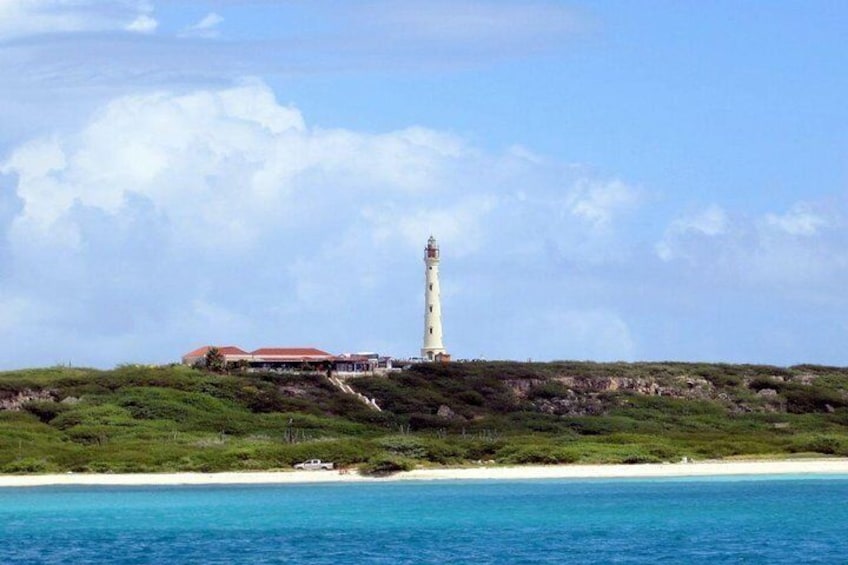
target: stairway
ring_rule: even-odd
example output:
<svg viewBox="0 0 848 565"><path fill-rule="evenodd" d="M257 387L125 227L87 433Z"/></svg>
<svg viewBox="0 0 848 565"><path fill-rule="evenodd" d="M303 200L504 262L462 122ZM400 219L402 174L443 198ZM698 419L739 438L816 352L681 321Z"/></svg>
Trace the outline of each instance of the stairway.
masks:
<svg viewBox="0 0 848 565"><path fill-rule="evenodd" d="M331 376L328 378L334 386L344 393L353 395L370 408L377 411L382 411L376 402L376 400L356 391L346 383L337 377Z"/></svg>

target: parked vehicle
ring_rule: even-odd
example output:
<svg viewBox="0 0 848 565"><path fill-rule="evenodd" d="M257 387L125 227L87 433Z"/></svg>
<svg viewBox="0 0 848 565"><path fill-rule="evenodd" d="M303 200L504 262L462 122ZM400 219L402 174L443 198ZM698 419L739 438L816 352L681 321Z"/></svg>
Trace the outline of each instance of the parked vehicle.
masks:
<svg viewBox="0 0 848 565"><path fill-rule="evenodd" d="M300 470L331 470L334 468L334 464L331 462L323 462L319 459L311 459L298 464L294 464L294 468Z"/></svg>

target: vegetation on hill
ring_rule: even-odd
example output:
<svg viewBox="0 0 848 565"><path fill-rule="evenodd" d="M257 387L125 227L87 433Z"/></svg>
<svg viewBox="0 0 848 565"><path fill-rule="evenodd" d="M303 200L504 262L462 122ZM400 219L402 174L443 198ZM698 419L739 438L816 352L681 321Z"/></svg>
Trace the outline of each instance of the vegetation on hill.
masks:
<svg viewBox="0 0 848 565"><path fill-rule="evenodd" d="M0 373L0 473L68 472L141 472L251 470L286 468L307 458L321 458L342 465L359 465L374 473L389 472L419 464L460 464L481 461L503 464L546 463L634 463L745 456L780 456L788 454L848 455L848 369L804 365L788 368L744 365L664 363L477 363L421 364L397 374L359 378L348 382L358 391L376 399L383 412L374 411L353 395L339 391L323 374L215 374L181 366L154 367L123 366L109 371L57 368Z"/></svg>

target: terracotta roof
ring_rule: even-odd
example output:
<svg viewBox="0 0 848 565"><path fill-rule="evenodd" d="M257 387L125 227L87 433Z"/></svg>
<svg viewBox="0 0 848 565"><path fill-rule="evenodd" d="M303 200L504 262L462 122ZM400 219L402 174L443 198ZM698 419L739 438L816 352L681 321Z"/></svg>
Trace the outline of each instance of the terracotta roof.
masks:
<svg viewBox="0 0 848 565"><path fill-rule="evenodd" d="M310 360L325 360L334 359L333 355L324 351L313 348L279 348L275 347L261 348L251 352L248 352L236 346L217 346L217 348L224 357L255 357L259 360L264 359L270 360L274 359L279 360L301 360L305 361ZM182 359L196 359L203 358L211 348L216 346L207 345L192 351L184 355Z"/></svg>
<svg viewBox="0 0 848 565"><path fill-rule="evenodd" d="M202 357L206 355L211 348L216 347L222 355L249 355L247 352L236 346L215 346L207 345L192 351L184 355L185 358Z"/></svg>
<svg viewBox="0 0 848 565"><path fill-rule="evenodd" d="M256 356L276 356L297 358L306 357L333 357L330 353L313 348L260 348L250 353Z"/></svg>

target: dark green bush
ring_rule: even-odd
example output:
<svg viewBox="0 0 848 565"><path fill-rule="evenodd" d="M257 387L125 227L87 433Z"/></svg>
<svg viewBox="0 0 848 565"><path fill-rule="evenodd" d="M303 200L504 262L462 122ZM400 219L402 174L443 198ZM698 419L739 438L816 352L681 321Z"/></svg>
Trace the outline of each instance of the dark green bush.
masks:
<svg viewBox="0 0 848 565"><path fill-rule="evenodd" d="M53 472L57 472L57 467L43 458L34 458L29 457L14 460L2 467L2 473L13 474L40 474Z"/></svg>
<svg viewBox="0 0 848 565"><path fill-rule="evenodd" d="M579 454L573 449L549 444L508 444L498 451L496 459L500 462L510 464L554 464L573 463L579 460Z"/></svg>
<svg viewBox="0 0 848 565"><path fill-rule="evenodd" d="M650 453L638 452L633 452L623 456L620 462L623 464L637 464L660 463L664 460L662 458Z"/></svg>
<svg viewBox="0 0 848 565"><path fill-rule="evenodd" d="M364 464L359 467L359 470L362 475L381 477L390 475L399 472L412 470L413 466L412 462L406 459L388 454L380 454L370 459Z"/></svg>
<svg viewBox="0 0 848 565"><path fill-rule="evenodd" d="M82 424L73 427L67 431L66 435L70 439L75 442L88 445L99 445L107 443L112 435L117 431L116 427L104 425L94 425Z"/></svg>
<svg viewBox="0 0 848 565"><path fill-rule="evenodd" d="M337 466L342 467L366 461L376 453L377 449L372 443L352 438L347 439L313 441L297 444L269 444L256 448L256 458L263 459L272 463L268 467L289 467L306 460L315 458L334 463Z"/></svg>
<svg viewBox="0 0 848 565"><path fill-rule="evenodd" d="M486 398L476 390L467 390L456 395L456 399L461 403L477 407L481 407L486 405Z"/></svg>
<svg viewBox="0 0 848 565"><path fill-rule="evenodd" d="M837 392L814 386L796 385L784 391L784 395L787 401L787 410L793 413L800 414L812 412L826 412L847 406L848 402Z"/></svg>
<svg viewBox="0 0 848 565"><path fill-rule="evenodd" d="M749 388L758 392L764 389L771 389L780 392L786 388L786 383L769 377L758 377L750 381Z"/></svg>
<svg viewBox="0 0 848 565"><path fill-rule="evenodd" d="M34 415L41 421L44 423L49 423L61 413L68 409L68 405L53 401L33 401L24 404L22 409Z"/></svg>
<svg viewBox="0 0 848 565"><path fill-rule="evenodd" d="M789 449L794 452L806 452L819 453L829 455L837 454L842 455L848 453L848 442L843 438L829 435L817 434L809 436L802 436L793 441Z"/></svg>
<svg viewBox="0 0 848 565"><path fill-rule="evenodd" d="M377 445L388 453L405 457L419 459L424 458L427 454L427 449L424 439L416 436L406 435L394 435L381 438L376 441Z"/></svg>
<svg viewBox="0 0 848 565"><path fill-rule="evenodd" d="M132 425L133 421L132 417L127 410L119 406L108 404L95 405L89 404L79 404L61 412L49 423L62 431L80 425L111 425L115 426Z"/></svg>
<svg viewBox="0 0 848 565"><path fill-rule="evenodd" d="M570 392L570 389L561 383L554 381L548 381L532 388L528 393L528 399L532 400L539 399L544 399L563 398L568 396Z"/></svg>
<svg viewBox="0 0 848 565"><path fill-rule="evenodd" d="M472 437L461 439L453 440L453 444L459 449L462 457L466 460L473 461L495 459L498 453L506 444L508 440L502 439L488 439L480 437Z"/></svg>

